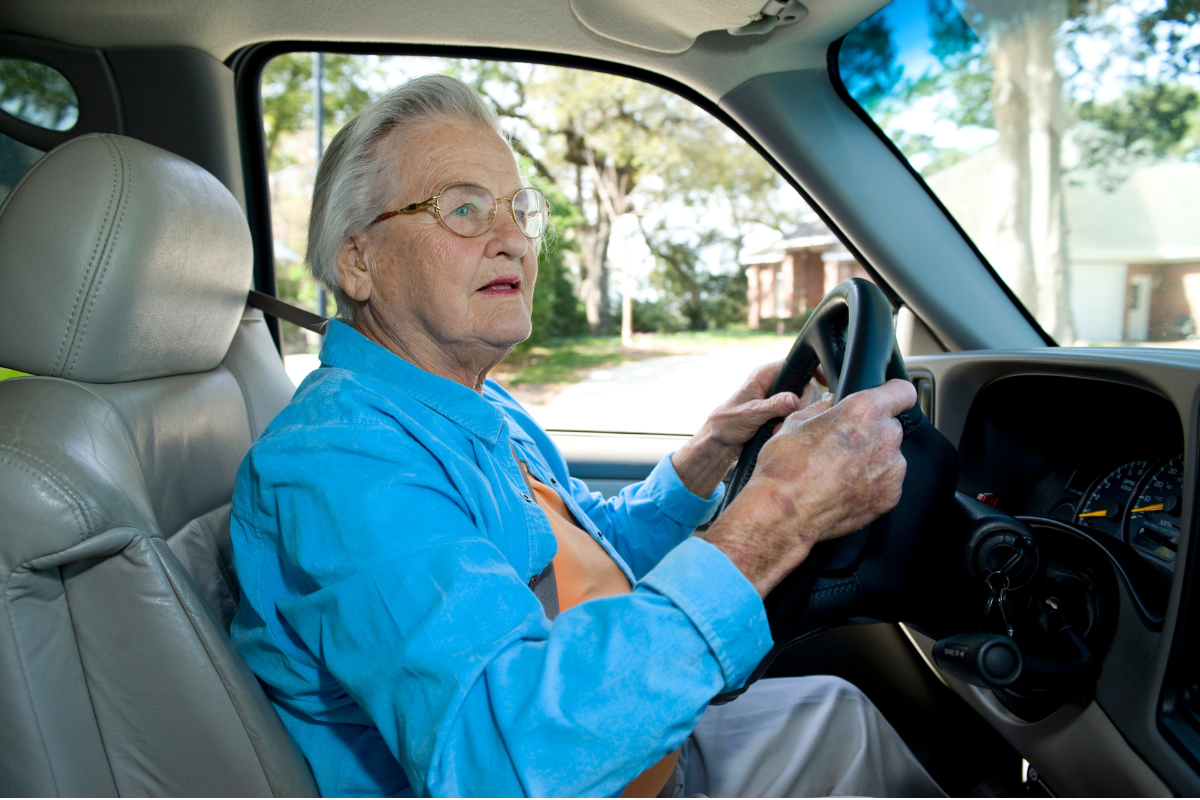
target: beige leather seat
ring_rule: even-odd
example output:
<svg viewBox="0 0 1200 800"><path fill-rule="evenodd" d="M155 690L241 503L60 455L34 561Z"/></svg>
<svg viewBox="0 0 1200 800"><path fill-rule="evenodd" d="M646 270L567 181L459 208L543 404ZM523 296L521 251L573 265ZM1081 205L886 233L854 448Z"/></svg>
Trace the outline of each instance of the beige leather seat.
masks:
<svg viewBox="0 0 1200 800"><path fill-rule="evenodd" d="M0 791L14 795L316 795L310 772L259 686L232 646L226 631L237 602L237 583L229 564L228 510L236 469L254 438L291 397L292 389L260 315L243 306L251 278L252 242L243 213L229 192L207 172L179 157L123 136L89 135L64 144L39 162L0 207L0 366L34 375L0 381Z"/></svg>

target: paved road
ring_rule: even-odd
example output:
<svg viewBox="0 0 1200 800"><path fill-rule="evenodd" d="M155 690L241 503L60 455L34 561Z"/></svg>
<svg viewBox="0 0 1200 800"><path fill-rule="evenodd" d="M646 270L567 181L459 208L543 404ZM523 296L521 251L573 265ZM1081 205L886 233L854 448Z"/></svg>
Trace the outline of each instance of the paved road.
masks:
<svg viewBox="0 0 1200 800"><path fill-rule="evenodd" d="M551 429L692 434L698 429L712 409L729 397L756 366L783 357L791 346L789 341L766 346L729 348L712 354L668 356L629 363L593 372L584 381L568 387L544 405L525 404L527 408L543 427ZM288 373L296 385L318 364L317 355L294 355L284 358Z"/></svg>
<svg viewBox="0 0 1200 800"><path fill-rule="evenodd" d="M584 381L566 388L545 405L527 405L528 409L543 427L553 429L692 434L698 429L712 409L728 398L744 381L754 367L784 357L790 348L790 341L766 346L731 348L711 354L660 357L595 371Z"/></svg>

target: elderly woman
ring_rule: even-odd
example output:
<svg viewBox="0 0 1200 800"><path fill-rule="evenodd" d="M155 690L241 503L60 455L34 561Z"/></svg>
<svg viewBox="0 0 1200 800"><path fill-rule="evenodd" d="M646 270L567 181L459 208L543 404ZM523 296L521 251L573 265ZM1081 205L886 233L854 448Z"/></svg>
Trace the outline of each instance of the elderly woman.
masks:
<svg viewBox="0 0 1200 800"><path fill-rule="evenodd" d="M738 688L772 645L761 599L821 541L856 529L896 504L904 471L896 414L914 403L912 386L896 381L832 407L827 399L804 408L794 394L763 398L778 363L759 370L681 449L661 462L647 479L606 500L573 478L549 437L487 373L529 334L539 245L550 209L540 192L526 186L494 114L471 89L451 78L429 75L390 92L340 131L319 168L307 256L315 277L336 296L340 321L331 321L317 369L250 451L238 474L232 518L235 563L244 594L231 634L307 758L323 793L339 795L830 794L936 793L938 789L858 690L829 678L762 681L732 705L705 709L716 694ZM761 423L788 417L762 454L756 475L727 513L699 537L690 532L711 517L721 496L721 479Z"/></svg>

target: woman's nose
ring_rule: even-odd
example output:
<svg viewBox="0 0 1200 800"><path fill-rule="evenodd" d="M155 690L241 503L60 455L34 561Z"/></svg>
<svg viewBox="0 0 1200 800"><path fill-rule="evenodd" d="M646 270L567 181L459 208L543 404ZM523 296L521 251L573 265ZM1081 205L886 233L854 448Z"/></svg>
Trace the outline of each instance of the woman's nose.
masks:
<svg viewBox="0 0 1200 800"><path fill-rule="evenodd" d="M507 256L516 260L521 259L527 253L530 243L518 227L512 214L511 207L511 199L501 198L497 201L495 222L489 232L490 238L485 254L490 257L496 257Z"/></svg>

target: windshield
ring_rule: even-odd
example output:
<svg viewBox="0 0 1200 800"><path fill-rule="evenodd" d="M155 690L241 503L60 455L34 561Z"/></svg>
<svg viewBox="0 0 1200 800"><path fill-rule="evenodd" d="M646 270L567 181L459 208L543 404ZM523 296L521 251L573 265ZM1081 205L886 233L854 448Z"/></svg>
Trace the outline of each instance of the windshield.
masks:
<svg viewBox="0 0 1200 800"><path fill-rule="evenodd" d="M896 0L852 30L841 45L837 64L846 89L907 158L1020 301L1060 345L1141 344L1198 347L1196 326L1200 315L1200 87L1197 0Z"/></svg>

